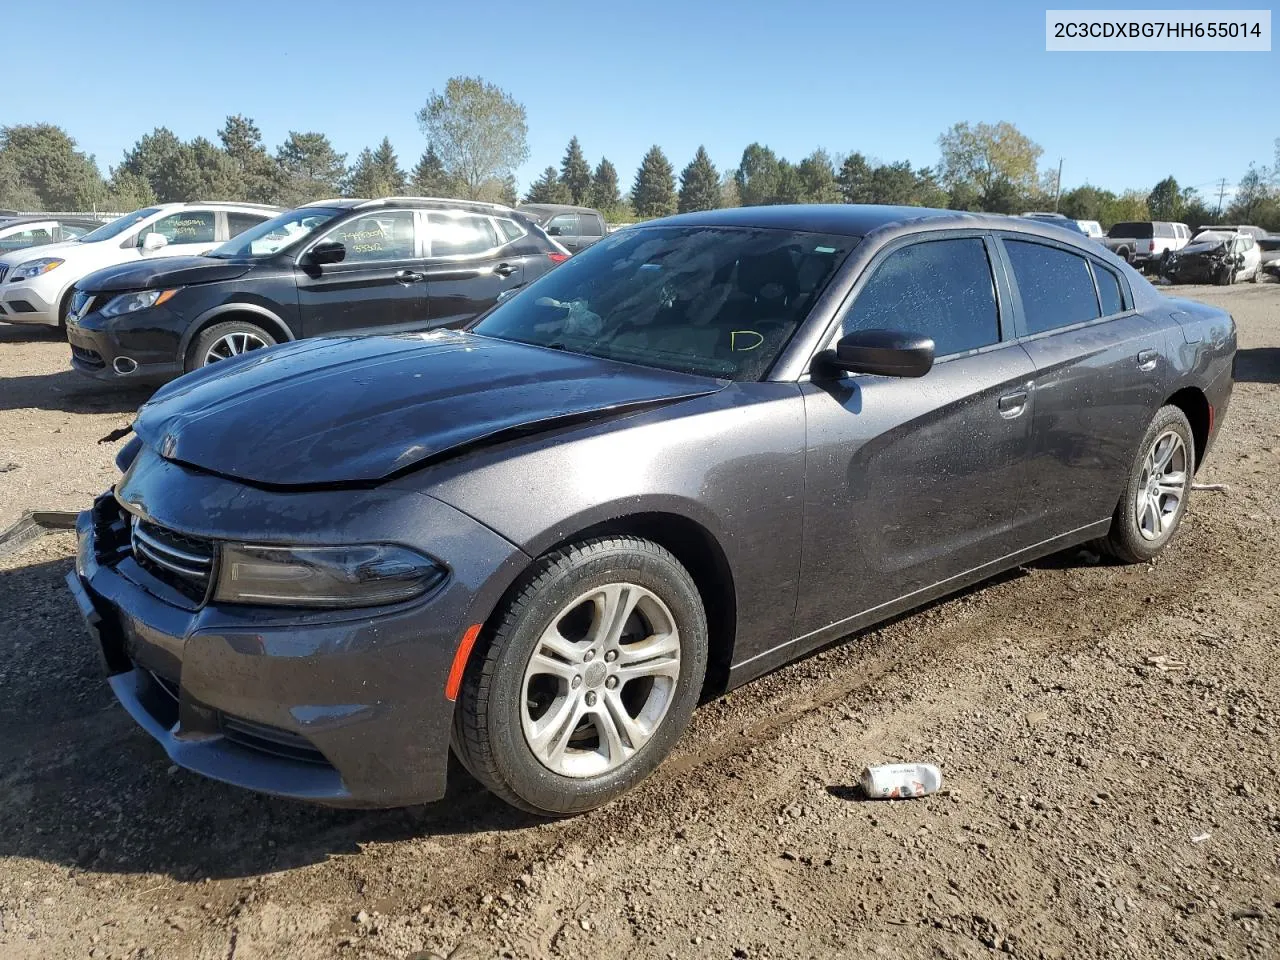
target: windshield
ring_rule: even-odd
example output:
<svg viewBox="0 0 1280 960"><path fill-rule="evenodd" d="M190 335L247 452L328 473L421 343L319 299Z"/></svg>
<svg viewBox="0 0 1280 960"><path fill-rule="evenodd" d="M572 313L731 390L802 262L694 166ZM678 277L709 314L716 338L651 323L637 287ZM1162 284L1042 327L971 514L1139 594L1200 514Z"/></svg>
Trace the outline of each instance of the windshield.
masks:
<svg viewBox="0 0 1280 960"><path fill-rule="evenodd" d="M310 235L346 210L338 208L302 207L285 213L256 225L217 247L207 255L215 258L232 259L266 257Z"/></svg>
<svg viewBox="0 0 1280 960"><path fill-rule="evenodd" d="M859 238L754 228L702 227L651 227L633 229L606 237L495 308L472 329L478 334L667 369L735 380L756 380L765 374Z"/></svg>
<svg viewBox="0 0 1280 960"><path fill-rule="evenodd" d="M1191 243L1219 243L1224 242L1230 238L1230 234L1223 232L1211 230L1199 232L1192 240Z"/></svg>
<svg viewBox="0 0 1280 960"><path fill-rule="evenodd" d="M161 208L157 207L151 207L138 210L120 217L103 225L79 238L78 243L92 243L110 239L116 237L136 224L159 212Z"/></svg>

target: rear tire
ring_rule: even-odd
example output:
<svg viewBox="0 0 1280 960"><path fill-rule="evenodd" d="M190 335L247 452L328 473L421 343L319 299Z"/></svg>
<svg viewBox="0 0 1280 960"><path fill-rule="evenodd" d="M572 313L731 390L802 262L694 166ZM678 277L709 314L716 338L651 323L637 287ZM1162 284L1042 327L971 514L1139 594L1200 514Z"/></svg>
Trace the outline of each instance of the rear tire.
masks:
<svg viewBox="0 0 1280 960"><path fill-rule="evenodd" d="M184 362L184 371L189 372L238 354L276 344L277 340L268 332L255 324L241 320L231 320L214 324L199 333L188 349Z"/></svg>
<svg viewBox="0 0 1280 960"><path fill-rule="evenodd" d="M1132 464L1124 492L1114 514L1109 534L1099 543L1102 549L1117 559L1129 563L1149 562L1165 549L1177 532L1188 505L1195 465L1195 440L1188 419L1180 408L1168 404L1158 411L1142 440Z"/></svg>
<svg viewBox="0 0 1280 960"><path fill-rule="evenodd" d="M454 715L453 747L463 765L489 790L514 807L542 816L567 816L605 804L644 779L660 764L683 733L699 699L707 662L708 644L704 607L694 581L672 554L655 543L628 535L593 539L551 552L536 562L505 606L500 608L467 667Z"/></svg>

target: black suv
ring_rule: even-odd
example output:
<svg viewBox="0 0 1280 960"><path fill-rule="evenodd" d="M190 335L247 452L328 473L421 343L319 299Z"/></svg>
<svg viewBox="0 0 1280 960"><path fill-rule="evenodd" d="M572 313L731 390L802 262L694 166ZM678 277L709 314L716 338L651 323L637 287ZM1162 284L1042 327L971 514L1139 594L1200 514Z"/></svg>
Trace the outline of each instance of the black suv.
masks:
<svg viewBox="0 0 1280 960"><path fill-rule="evenodd" d="M375 200L333 199L305 205L253 227L204 256L168 258L106 268L80 280L68 314L67 331L74 368L95 378L162 381L245 351L299 338L359 332L396 332L460 325L482 313L507 292L538 277L569 257L567 252L526 215L496 204L423 198L387 198Z"/></svg>

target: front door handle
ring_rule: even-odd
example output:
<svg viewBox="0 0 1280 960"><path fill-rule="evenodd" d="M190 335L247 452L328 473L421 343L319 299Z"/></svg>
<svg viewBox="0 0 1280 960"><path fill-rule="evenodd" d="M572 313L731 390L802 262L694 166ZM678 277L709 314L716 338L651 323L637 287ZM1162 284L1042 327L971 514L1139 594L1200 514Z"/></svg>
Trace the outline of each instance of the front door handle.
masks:
<svg viewBox="0 0 1280 960"><path fill-rule="evenodd" d="M999 397L998 408L1001 416L1007 419L1017 418L1026 408L1029 394L1025 389Z"/></svg>
<svg viewBox="0 0 1280 960"><path fill-rule="evenodd" d="M420 281L426 279L426 274L419 272L406 269L398 272L394 275L397 281L406 284Z"/></svg>
<svg viewBox="0 0 1280 960"><path fill-rule="evenodd" d="M1158 360L1158 353L1155 349L1141 350L1137 356L1138 369L1142 371L1151 371L1157 366Z"/></svg>
<svg viewBox="0 0 1280 960"><path fill-rule="evenodd" d="M502 277L508 277L515 273L518 268L517 266L509 263L501 263L494 268L494 273Z"/></svg>

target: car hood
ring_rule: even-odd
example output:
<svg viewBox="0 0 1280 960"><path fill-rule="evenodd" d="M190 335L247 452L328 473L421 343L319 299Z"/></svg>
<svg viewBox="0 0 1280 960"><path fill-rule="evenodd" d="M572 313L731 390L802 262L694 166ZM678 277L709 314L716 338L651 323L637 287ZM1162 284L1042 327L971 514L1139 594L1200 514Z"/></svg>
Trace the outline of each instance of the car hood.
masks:
<svg viewBox="0 0 1280 960"><path fill-rule="evenodd" d="M244 275L252 266L251 262L226 260L196 256L179 256L138 261L104 268L88 275L77 284L78 289L91 293L176 287L236 279Z"/></svg>
<svg viewBox="0 0 1280 960"><path fill-rule="evenodd" d="M9 252L0 258L0 263L11 268L27 261L48 256L70 259L65 251L71 251L79 246L78 241L68 240L32 247L23 248Z"/></svg>
<svg viewBox="0 0 1280 960"><path fill-rule="evenodd" d="M1187 257L1217 252L1225 252L1225 240L1213 240L1190 244L1171 254L1171 256Z"/></svg>
<svg viewBox="0 0 1280 960"><path fill-rule="evenodd" d="M257 351L201 369L166 386L141 408L133 428L143 441L166 459L259 485L284 487L367 484L481 445L716 392L725 382L451 331L424 334L313 339Z"/></svg>

